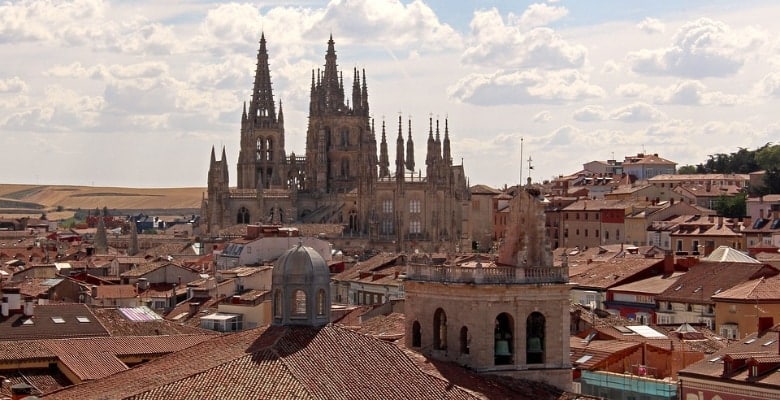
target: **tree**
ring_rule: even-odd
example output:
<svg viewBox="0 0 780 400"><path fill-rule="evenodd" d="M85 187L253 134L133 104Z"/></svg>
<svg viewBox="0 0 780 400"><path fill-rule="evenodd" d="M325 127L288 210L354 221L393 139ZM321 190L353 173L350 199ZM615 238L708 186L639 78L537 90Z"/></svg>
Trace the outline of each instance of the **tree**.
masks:
<svg viewBox="0 0 780 400"><path fill-rule="evenodd" d="M695 166L690 165L687 165L680 167L677 172L679 174L697 174L697 167Z"/></svg>
<svg viewBox="0 0 780 400"><path fill-rule="evenodd" d="M718 215L730 218L739 218L747 215L746 198L746 194L741 193L734 196L722 196L721 195L714 208L718 213Z"/></svg>
<svg viewBox="0 0 780 400"><path fill-rule="evenodd" d="M763 191L767 194L780 194L780 145L775 145L771 146L768 144L756 152L756 159L758 166L765 171L764 180L765 187Z"/></svg>

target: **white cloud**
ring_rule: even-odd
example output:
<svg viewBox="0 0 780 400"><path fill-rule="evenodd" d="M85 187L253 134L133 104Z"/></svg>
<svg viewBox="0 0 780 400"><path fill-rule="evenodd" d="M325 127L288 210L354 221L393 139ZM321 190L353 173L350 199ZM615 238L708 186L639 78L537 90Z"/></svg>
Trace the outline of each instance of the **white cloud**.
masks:
<svg viewBox="0 0 780 400"><path fill-rule="evenodd" d="M384 46L397 49L420 48L428 50L440 50L460 47L461 39L452 27L441 22L430 7L420 0L415 0L408 4L397 0L375 1L359 1L333 0L328 5L321 20L312 27L316 36L320 37L327 33L324 27L334 27L339 35L344 35L357 43L361 43L368 37Z"/></svg>
<svg viewBox="0 0 780 400"><path fill-rule="evenodd" d="M641 83L631 82L632 83L621 84L616 88L615 93L621 96L630 98L634 98L639 97L649 89L649 86Z"/></svg>
<svg viewBox="0 0 780 400"><path fill-rule="evenodd" d="M548 122L552 120L552 116L550 112L546 110L538 113L534 115L532 120L537 123L544 123Z"/></svg>
<svg viewBox="0 0 780 400"><path fill-rule="evenodd" d="M660 20L653 18L647 17L638 24L637 23L637 28L644 32L649 34L662 33L665 31L665 26Z"/></svg>
<svg viewBox="0 0 780 400"><path fill-rule="evenodd" d="M97 96L84 96L72 90L66 89L57 85L46 87L42 101L33 106L13 113L0 122L0 125L10 130L57 131L68 131L91 128L97 125L98 121L105 106L104 98Z"/></svg>
<svg viewBox="0 0 780 400"><path fill-rule="evenodd" d="M615 91L618 95L629 98L642 98L655 104L699 106L704 105L732 106L743 101L741 96L723 93L718 91L710 91L701 81L695 80L681 80L667 87L652 87L645 84L635 83L629 83L618 86Z"/></svg>
<svg viewBox="0 0 780 400"><path fill-rule="evenodd" d="M634 72L651 75L672 75L696 78L715 76L721 77L735 74L743 65L747 56L766 41L766 34L752 28L746 28L738 31L732 29L726 24L706 18L702 18L683 25L676 34L670 47L652 50L645 49L629 53L628 60Z"/></svg>
<svg viewBox="0 0 780 400"><path fill-rule="evenodd" d="M482 105L553 103L563 103L578 100L603 97L604 93L603 89L588 82L585 76L574 70L553 71L537 70L511 72L500 72L493 74L472 74L465 77L448 89L449 95L459 101Z"/></svg>
<svg viewBox="0 0 780 400"><path fill-rule="evenodd" d="M471 24L472 37L469 46L463 53L462 60L466 63L501 68L518 68L531 66L550 69L577 68L585 64L587 51L584 46L571 44L565 40L551 29L544 27L536 27L527 32L517 27L505 24L501 16L495 8L490 10L475 12Z"/></svg>
<svg viewBox="0 0 780 400"><path fill-rule="evenodd" d="M572 117L576 120L584 122L601 121L606 119L608 115L603 106L597 105L588 105L576 110L575 110Z"/></svg>
<svg viewBox="0 0 780 400"><path fill-rule="evenodd" d="M517 17L510 13L508 20L522 28L531 28L541 26L543 26L560 19L568 15L568 8L552 6L543 3L530 4L529 6L518 19Z"/></svg>
<svg viewBox="0 0 780 400"><path fill-rule="evenodd" d="M776 97L780 97L780 73L776 72L771 72L763 77L757 84L756 87L758 93L764 96Z"/></svg>
<svg viewBox="0 0 780 400"><path fill-rule="evenodd" d="M11 78L5 79L0 79L0 94L5 93L15 93L24 92L27 87L26 83L21 79L16 76Z"/></svg>
<svg viewBox="0 0 780 400"><path fill-rule="evenodd" d="M0 43L6 42L33 41L49 40L58 37L62 38L70 35L73 31L85 26L91 25L93 21L102 17L104 10L104 4L98 0L59 1L30 0L0 5Z"/></svg>
<svg viewBox="0 0 780 400"><path fill-rule="evenodd" d="M646 103L633 103L610 112L609 117L610 119L617 120L624 122L635 122L658 121L666 116L656 108Z"/></svg>

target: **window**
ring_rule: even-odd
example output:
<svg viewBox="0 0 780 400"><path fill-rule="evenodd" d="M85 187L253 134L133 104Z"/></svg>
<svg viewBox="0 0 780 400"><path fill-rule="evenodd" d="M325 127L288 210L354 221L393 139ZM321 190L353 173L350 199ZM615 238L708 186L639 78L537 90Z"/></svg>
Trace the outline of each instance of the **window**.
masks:
<svg viewBox="0 0 780 400"><path fill-rule="evenodd" d="M393 211L393 205L392 200L384 200L383 203L383 213L387 213L386 214L394 212Z"/></svg>
<svg viewBox="0 0 780 400"><path fill-rule="evenodd" d="M411 220L410 223L409 233L412 234L417 234L421 233L421 224L419 220Z"/></svg>
<svg viewBox="0 0 780 400"><path fill-rule="evenodd" d="M294 314L299 315L297 316L305 315L307 311L306 302L306 293L302 290L295 290L293 295L294 305Z"/></svg>
<svg viewBox="0 0 780 400"><path fill-rule="evenodd" d="M54 316L52 317L51 318L53 322L53 323L58 324L64 324L65 322L64 318L59 316Z"/></svg>
<svg viewBox="0 0 780 400"><path fill-rule="evenodd" d="M420 213L421 211L421 204L420 200L410 200L410 213Z"/></svg>
<svg viewBox="0 0 780 400"><path fill-rule="evenodd" d="M420 324L417 320L413 322L412 337L412 347L417 347L417 348L421 347L421 329Z"/></svg>
<svg viewBox="0 0 780 400"><path fill-rule="evenodd" d="M598 239L599 235L599 231L597 228L594 232L595 237L597 237Z"/></svg>
<svg viewBox="0 0 780 400"><path fill-rule="evenodd" d="M282 291L277 289L274 295L274 317L279 318L283 317L282 316Z"/></svg>
<svg viewBox="0 0 780 400"><path fill-rule="evenodd" d="M545 337L545 327L546 323L545 318L540 312L533 312L528 317L526 321L526 364L539 364L544 363Z"/></svg>
<svg viewBox="0 0 780 400"><path fill-rule="evenodd" d="M434 342L434 349L441 350L446 350L447 346L447 320L446 315L443 309L439 308L434 314L433 324Z"/></svg>
<svg viewBox="0 0 780 400"><path fill-rule="evenodd" d="M469 354L470 350L469 348L470 344L470 339L468 335L468 328L465 326L463 326L460 331L460 336L459 334L460 342L460 350L461 354Z"/></svg>
<svg viewBox="0 0 780 400"><path fill-rule="evenodd" d="M325 315L326 311L326 306L325 291L322 289L320 289L317 294L317 316L321 316Z"/></svg>
<svg viewBox="0 0 780 400"><path fill-rule="evenodd" d="M615 235L615 240L620 240L620 231L621 230L617 229Z"/></svg>
<svg viewBox="0 0 780 400"><path fill-rule="evenodd" d="M77 316L76 319L79 323L89 323L91 322L89 318L87 317L81 316Z"/></svg>
<svg viewBox="0 0 780 400"><path fill-rule="evenodd" d="M381 233L385 235L393 234L394 230L393 225L393 221L388 219L382 221L381 229Z"/></svg>
<svg viewBox="0 0 780 400"><path fill-rule="evenodd" d="M584 232L584 236L586 237L590 236L589 235L588 229L585 229Z"/></svg>

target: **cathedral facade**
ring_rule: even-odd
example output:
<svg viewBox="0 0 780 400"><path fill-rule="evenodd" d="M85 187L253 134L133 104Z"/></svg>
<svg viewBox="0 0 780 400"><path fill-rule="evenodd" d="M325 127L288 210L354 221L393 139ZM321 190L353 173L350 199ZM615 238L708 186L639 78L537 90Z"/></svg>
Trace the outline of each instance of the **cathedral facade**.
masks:
<svg viewBox="0 0 780 400"><path fill-rule="evenodd" d="M346 97L343 72L338 69L334 40L328 39L324 70L312 71L309 113L304 155L286 151L282 102L277 107L273 97L265 36L261 36L251 100L242 112L236 186L230 186L228 161L223 147L220 160L212 147L206 196L203 200L201 214L206 233L216 237L220 230L236 224L265 223L285 224L300 223L340 224L344 234L371 244L400 251L416 249L427 251L455 250L469 241L466 228L470 195L463 165L453 165L451 153L448 121L429 120L425 167L415 170L414 146L410 120L405 133L401 116L398 121L394 167L391 171L385 122L381 124L381 139L377 147L375 124L369 112L368 89L365 71L354 69L351 97Z"/></svg>

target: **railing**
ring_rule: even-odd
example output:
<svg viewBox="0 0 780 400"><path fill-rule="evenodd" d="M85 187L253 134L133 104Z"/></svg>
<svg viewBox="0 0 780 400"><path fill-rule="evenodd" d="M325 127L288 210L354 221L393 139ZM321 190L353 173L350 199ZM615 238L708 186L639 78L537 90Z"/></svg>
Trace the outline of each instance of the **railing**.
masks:
<svg viewBox="0 0 780 400"><path fill-rule="evenodd" d="M568 267L478 267L440 266L417 264L411 264L407 266L406 279L414 281L463 283L490 284L504 284L509 283L518 284L568 283Z"/></svg>

